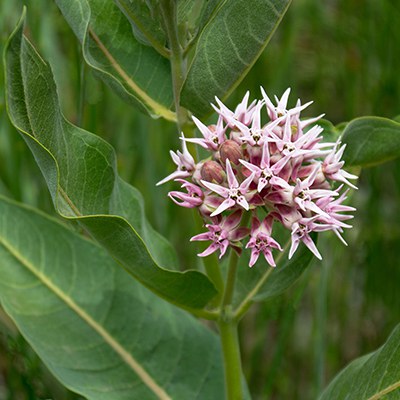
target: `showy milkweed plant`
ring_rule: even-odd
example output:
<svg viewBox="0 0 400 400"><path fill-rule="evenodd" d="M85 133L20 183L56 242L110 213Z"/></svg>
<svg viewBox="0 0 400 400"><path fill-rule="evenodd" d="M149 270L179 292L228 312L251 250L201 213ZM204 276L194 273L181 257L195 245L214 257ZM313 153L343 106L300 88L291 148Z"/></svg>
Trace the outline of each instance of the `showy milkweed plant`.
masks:
<svg viewBox="0 0 400 400"><path fill-rule="evenodd" d="M108 142L65 119L60 107L60 97L68 96L64 90L58 92L51 67L33 46L34 30L25 28L25 11L4 47L4 91L8 117L33 154L56 212L56 218L2 195L0 199L0 299L3 311L0 316L23 335L55 377L69 389L90 400L249 400L255 389L246 382L240 345L245 340L238 332L247 332L245 316L254 303L272 299L280 303L282 294L298 280L313 259L320 269L329 258L318 238L346 243L344 233L355 210L350 201L361 169L399 156L400 123L384 118L364 117L336 126L321 117L308 117L310 103L291 103L288 90L271 100L272 88L261 89L261 98L251 101L248 91L236 107L229 106L228 94L232 92L258 58L290 5L290 0L185 1L177 0L54 0L63 18L76 35L85 65L79 81L82 87L87 73L92 71L127 103L153 118L162 118L175 129L181 148L170 152L175 170L166 162L161 169L172 172L157 184L168 186L168 197L177 205L194 210L194 223L201 221L191 237L183 228L178 239L192 244L185 249L193 258L177 252L167 239L150 225L144 212L153 213L148 196L143 198L138 190L119 176L115 151ZM399 327L380 349L352 362L318 395L320 400L370 400L396 396L400 387ZM159 161L153 152L138 163L140 176ZM82 121L85 94L83 89L79 99L78 125L86 125ZM175 216L168 225L180 228L182 222ZM114 121L113 135L119 135L120 121ZM22 184L18 198L30 198ZM138 151L153 136L144 134ZM349 249L356 246L349 237Z"/></svg>

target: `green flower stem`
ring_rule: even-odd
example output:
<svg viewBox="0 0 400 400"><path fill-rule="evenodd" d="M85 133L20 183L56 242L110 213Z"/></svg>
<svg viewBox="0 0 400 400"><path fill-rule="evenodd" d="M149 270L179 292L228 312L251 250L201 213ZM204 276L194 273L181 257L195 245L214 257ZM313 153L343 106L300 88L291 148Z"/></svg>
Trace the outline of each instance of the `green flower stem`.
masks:
<svg viewBox="0 0 400 400"><path fill-rule="evenodd" d="M268 279L274 269L275 268L269 267L265 273L262 276L255 286L249 292L245 298L238 307L234 314L237 322L244 316L253 303L253 299ZM286 254L290 244L290 238L285 245L283 249L276 258L276 264L278 265L284 254Z"/></svg>
<svg viewBox="0 0 400 400"><path fill-rule="evenodd" d="M234 292L234 288L235 284L239 257L237 253L231 248L230 255L229 264L224 295L222 300L221 309L221 313L222 315L225 307L231 307Z"/></svg>
<svg viewBox="0 0 400 400"><path fill-rule="evenodd" d="M242 377L242 373L240 353L238 338L237 324L231 320L226 321L220 320L218 324L223 353L225 376L226 398L228 400L243 400Z"/></svg>
<svg viewBox="0 0 400 400"><path fill-rule="evenodd" d="M224 290L224 281L220 267L218 257L216 253L213 253L208 256L200 259L208 277L211 280L218 292L218 295L214 298L210 304L210 307L218 308L221 303L222 297ZM195 223L196 231L201 232L204 228L202 219L196 209L192 209L193 211L193 218Z"/></svg>
<svg viewBox="0 0 400 400"><path fill-rule="evenodd" d="M230 256L229 266L224 294L222 300L218 324L223 353L225 377L226 397L227 400L243 400L242 376L242 372L240 352L238 337L237 323L234 317L232 306L232 301L233 297L239 258L236 252L232 248Z"/></svg>
<svg viewBox="0 0 400 400"><path fill-rule="evenodd" d="M224 288L224 283L223 278L219 264L219 261L216 254L214 253L203 260L207 275L214 284L219 293L218 297L219 299L218 304L220 304L221 299Z"/></svg>

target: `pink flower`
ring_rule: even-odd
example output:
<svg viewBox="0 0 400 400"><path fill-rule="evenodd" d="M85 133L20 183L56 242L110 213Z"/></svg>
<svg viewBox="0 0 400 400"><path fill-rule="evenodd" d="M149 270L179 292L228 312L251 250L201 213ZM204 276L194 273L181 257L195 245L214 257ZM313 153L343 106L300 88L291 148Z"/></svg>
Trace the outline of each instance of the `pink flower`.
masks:
<svg viewBox="0 0 400 400"><path fill-rule="evenodd" d="M230 162L227 158L226 163L226 169L229 188L202 180L201 179L201 183L210 190L222 196L225 200L221 204L211 215L212 217L217 215L230 208L237 204L246 210L249 210L249 205L246 199L246 195L251 182L252 182L254 177L254 173L247 178L239 185L231 166Z"/></svg>
<svg viewBox="0 0 400 400"><path fill-rule="evenodd" d="M299 244L301 240L318 259L322 260L322 257L314 243L309 234L312 232L319 232L329 230L331 226L324 224L317 224L314 222L319 216L315 216L310 218L302 218L297 221L292 225L291 232L291 246L288 258L291 259Z"/></svg>
<svg viewBox="0 0 400 400"><path fill-rule="evenodd" d="M239 227L242 215L242 210L238 210L225 218L224 216L219 224L207 224L208 232L202 233L195 236L190 239L192 241L212 241L211 245L201 253L197 255L201 257L207 256L212 253L218 250L220 251L219 259L225 254L229 245L236 246L237 247L240 241L248 235L250 229Z"/></svg>
<svg viewBox="0 0 400 400"><path fill-rule="evenodd" d="M182 183L181 187L187 190L187 193L175 191L168 192L168 196L174 201L174 203L183 207L192 208L199 207L203 202L203 193L200 187L197 186L182 179L176 179L174 180Z"/></svg>
<svg viewBox="0 0 400 400"><path fill-rule="evenodd" d="M333 231L343 243L347 246L346 242L341 235L343 228L351 228L352 226L342 222L353 218L353 215L343 214L340 213L344 212L352 212L357 210L353 207L341 204L347 199L347 194L349 190L346 190L340 197L335 200L331 197L325 197L321 198L316 201L317 206L324 210L324 215L318 218L318 222L319 221L330 226L330 230L334 230ZM339 191L341 188L340 186L337 190Z"/></svg>
<svg viewBox="0 0 400 400"><path fill-rule="evenodd" d="M308 107L309 105L313 103L312 101L305 104L301 106L299 102L297 106L293 109L287 111L287 104L289 96L291 89L289 88L285 91L280 100L275 95L275 100L277 104L276 107L271 101L262 87L260 87L263 98L267 108L267 112L271 120L274 121L280 117L285 116L289 113L293 115L293 114L297 114L299 116L301 111Z"/></svg>
<svg viewBox="0 0 400 400"><path fill-rule="evenodd" d="M261 114L260 116L261 111L262 103L258 102L255 107L255 109L252 115L251 128L249 128L245 125L239 122L236 125L243 134L241 138L242 141L246 142L252 146L257 146L262 145L265 139L264 135L264 131L261 126Z"/></svg>
<svg viewBox="0 0 400 400"><path fill-rule="evenodd" d="M214 97L219 107L219 110L216 106L212 104L212 106L217 113L227 122L230 128L236 128L236 123L231 121L238 121L246 125L250 123L256 101L253 101L248 107L248 102L250 93L247 91L243 99L235 109L234 113L228 108L216 97Z"/></svg>
<svg viewBox="0 0 400 400"><path fill-rule="evenodd" d="M278 176L284 165L285 161L282 164L282 159L273 165L271 167L271 163L268 143L264 141L262 156L260 166L255 165L244 160L238 160L250 171L254 174L254 179L258 184L257 189L260 193L269 183L271 186L282 187L286 187L288 186L287 182Z"/></svg>
<svg viewBox="0 0 400 400"><path fill-rule="evenodd" d="M219 196L211 192L206 192L204 195L204 199L202 204L199 207L199 212L203 218L210 219L212 218L211 215L220 205L222 203L223 199Z"/></svg>
<svg viewBox="0 0 400 400"><path fill-rule="evenodd" d="M322 156L326 154L327 150L320 150L323 148L332 146L332 143L326 143L318 144L322 138L319 134L324 130L318 126L313 127L306 133L299 136L295 140L293 137L293 133L290 118L287 117L282 138L280 137L270 130L270 141L275 143L277 148L281 153L282 157L287 161L294 158L301 157L301 161Z"/></svg>
<svg viewBox="0 0 400 400"><path fill-rule="evenodd" d="M208 127L195 117L193 115L192 119L202 134L204 138L187 138L182 140L198 144L204 148L214 151L218 151L219 147L226 139L225 133L226 127L223 126L223 118L219 116L218 120L217 125L212 125L208 126Z"/></svg>
<svg viewBox="0 0 400 400"><path fill-rule="evenodd" d="M321 215L327 215L317 204L312 201L316 199L336 196L339 194L335 191L323 189L311 189L315 179L319 171L319 166L317 165L314 170L307 178L302 181L298 178L296 184L293 191L294 201L303 212L309 210Z"/></svg>
<svg viewBox="0 0 400 400"><path fill-rule="evenodd" d="M263 99L249 103L249 91L233 112L216 97L217 106L213 105L218 115L217 124L207 126L193 116L193 121L202 134L202 138L187 139L182 136L182 152L170 153L178 169L158 184L173 179L180 183L183 190L169 192L169 196L176 204L189 208L197 208L209 231L195 236L191 240L211 240L212 244L199 256L205 256L219 249L221 257L229 246L239 252L241 247L240 241L249 233L248 227L238 227L242 213L252 211L253 215L251 236L245 248L251 249L249 267L253 266L262 252L269 265L276 266L272 253L273 249L283 250L272 236L272 221L275 220L291 232L291 244L289 254L290 259L302 241L316 257L322 258L310 234L314 232L332 231L346 244L342 236L344 229L352 227L346 222L353 217L348 213L356 209L343 204L348 191L343 192L343 184L356 188L349 180L358 178L343 170L344 163L341 159L345 148L339 143L325 143L321 135L323 128L317 125L313 126L323 115L314 118L300 119L300 115L311 103L302 104L298 99L294 108L288 108L289 88L273 103L261 87ZM187 150L185 142L194 142L209 151L210 155L196 164ZM262 120L262 110L265 104L269 118L266 124ZM257 218L259 208L268 215L261 223ZM336 189L334 185L336 181L344 183ZM229 216L223 215L228 210L232 211Z"/></svg>
<svg viewBox="0 0 400 400"><path fill-rule="evenodd" d="M273 217L268 216L260 223L257 217L253 217L251 230L250 239L245 248L250 248L252 249L249 263L249 267L251 267L255 264L259 257L262 252L266 260L270 265L274 267L276 266L272 253L272 248L282 251L282 249L278 242L275 241L271 236Z"/></svg>
<svg viewBox="0 0 400 400"><path fill-rule="evenodd" d="M185 140L183 133L181 134L182 144L182 153L178 150L176 153L170 150L170 154L173 161L177 166L177 170L160 181L156 185L160 185L170 180L181 178L186 178L192 175L192 172L195 168L195 163L193 158L189 152L186 145Z"/></svg>
<svg viewBox="0 0 400 400"><path fill-rule="evenodd" d="M252 114L251 123L251 128L239 121L231 121L232 124L235 124L242 134L243 135L239 137L241 141L246 143L252 147L257 146L262 146L268 137L268 132L265 127L261 127L261 109L263 105L263 102L258 102L256 105ZM283 119L278 119L268 125L269 130L271 130L279 124Z"/></svg>
<svg viewBox="0 0 400 400"><path fill-rule="evenodd" d="M338 141L330 153L326 157L322 164L322 170L326 177L332 180L342 182L346 184L354 189L357 189L357 187L347 180L350 179L357 179L357 176L349 173L342 169L345 161L341 161L341 158L345 149L346 145L344 145L337 150L338 146L340 146L340 141Z"/></svg>

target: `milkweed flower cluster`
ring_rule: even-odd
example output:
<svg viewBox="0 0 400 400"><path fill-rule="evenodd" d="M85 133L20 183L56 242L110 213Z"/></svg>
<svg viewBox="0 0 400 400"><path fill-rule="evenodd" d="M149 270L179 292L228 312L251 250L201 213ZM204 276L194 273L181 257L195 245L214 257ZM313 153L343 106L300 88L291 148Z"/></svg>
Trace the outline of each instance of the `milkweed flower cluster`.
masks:
<svg viewBox="0 0 400 400"><path fill-rule="evenodd" d="M189 208L197 208L204 220L207 231L192 237L190 241L211 241L209 247L198 255L204 257L218 250L221 258L230 246L240 253L243 241L247 239L246 248L251 249L249 267L253 266L262 253L270 266L276 266L272 251L282 251L282 247L273 237L273 224L280 223L291 232L290 259L302 241L318 259L322 258L311 236L311 232L332 231L346 244L341 234L344 228L352 227L344 221L353 217L349 214L354 208L343 204L348 191L344 186L356 187L348 180L358 178L341 169L345 163L341 159L345 147L339 140L335 143L322 142L322 127L315 124L322 116L302 120L299 114L313 102L302 105L299 99L294 108L288 110L287 105L290 89L286 90L280 99L275 96L275 105L261 87L263 99L250 102L248 92L233 112L216 97L217 106L213 106L218 115L217 124L207 126L193 116L193 121L201 133L202 138L186 138L181 134L182 151L169 152L178 169L157 184L173 180L181 184L181 190L169 192L168 196L178 205ZM187 142L193 142L210 152L209 158L196 162L187 149ZM251 213L251 227L247 227L243 217L244 213ZM268 123L262 123L262 112L265 108L269 118Z"/></svg>

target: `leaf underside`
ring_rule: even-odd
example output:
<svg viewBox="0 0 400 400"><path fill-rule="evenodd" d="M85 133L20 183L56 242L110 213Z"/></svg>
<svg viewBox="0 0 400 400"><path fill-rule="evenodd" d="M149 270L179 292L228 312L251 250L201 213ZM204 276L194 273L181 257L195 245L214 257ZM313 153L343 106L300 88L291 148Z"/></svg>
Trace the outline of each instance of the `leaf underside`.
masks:
<svg viewBox="0 0 400 400"><path fill-rule="evenodd" d="M319 400L388 400L396 400L400 398L400 324L394 330L384 345L373 353L364 356L353 361L343 370L334 379L320 396Z"/></svg>
<svg viewBox="0 0 400 400"><path fill-rule="evenodd" d="M277 267L270 271L271 267L261 254L258 261L250 270L248 266L248 258L242 256L240 260L240 266L238 274L237 291L235 295L235 303L239 304L246 296L253 289L266 273L270 273L266 282L259 290L257 294L253 299L255 301L263 301L280 295L295 283L305 271L314 257L308 248L302 243L293 256L291 260L287 259L287 254L284 255ZM312 237L314 242L317 243L317 235L313 233Z"/></svg>
<svg viewBox="0 0 400 400"><path fill-rule="evenodd" d="M224 98L237 86L255 62L267 44L289 6L291 0L227 0L222 2L217 11L205 26L199 37L193 59L181 95L182 105L199 116L206 114L210 109L210 102L214 102L214 96Z"/></svg>
<svg viewBox="0 0 400 400"><path fill-rule="evenodd" d="M171 109L173 102L172 80L169 61L156 52L153 48L138 41L133 34L131 26L123 13L118 7L113 0L55 0L64 17L82 44L82 50L86 62L115 92L125 100L154 117L163 117L172 121L176 119L175 114Z"/></svg>
<svg viewBox="0 0 400 400"><path fill-rule="evenodd" d="M344 130L342 140L347 146L343 157L347 166L357 166L366 167L376 165L396 158L400 156L400 123L389 119L377 117L362 117L354 120L349 123Z"/></svg>
<svg viewBox="0 0 400 400"><path fill-rule="evenodd" d="M81 237L56 221L30 208L23 206L0 197L0 299L3 307L15 322L21 332L57 378L67 387L91 400L196 399L220 399L224 397L221 353L216 335L191 316L159 298L128 276L102 248L90 241Z"/></svg>
<svg viewBox="0 0 400 400"><path fill-rule="evenodd" d="M143 200L137 190L122 180L117 174L115 153L111 146L100 138L69 123L61 113L51 68L45 63L22 33L23 18L7 44L5 57L7 104L11 121L20 132L30 148L44 176L57 211L64 217L79 221L83 227L107 249L119 263L144 285L169 301L186 308L202 308L217 294L214 286L205 275L195 271L177 272L160 267L176 267L176 260L170 244L153 230L145 218Z"/></svg>

